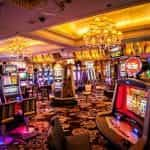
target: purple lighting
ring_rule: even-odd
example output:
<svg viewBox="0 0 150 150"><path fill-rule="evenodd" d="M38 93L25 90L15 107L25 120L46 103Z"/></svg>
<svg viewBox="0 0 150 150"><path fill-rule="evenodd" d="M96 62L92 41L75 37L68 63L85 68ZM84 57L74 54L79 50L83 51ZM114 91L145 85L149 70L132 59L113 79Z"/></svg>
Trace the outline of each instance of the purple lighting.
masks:
<svg viewBox="0 0 150 150"><path fill-rule="evenodd" d="M34 128L33 127L21 126L17 128L15 128L12 132L11 130L11 134L18 134L18 133L22 135L25 134L29 134L34 132Z"/></svg>
<svg viewBox="0 0 150 150"><path fill-rule="evenodd" d="M8 136L0 136L0 145L7 145L12 143L13 142L13 138Z"/></svg>

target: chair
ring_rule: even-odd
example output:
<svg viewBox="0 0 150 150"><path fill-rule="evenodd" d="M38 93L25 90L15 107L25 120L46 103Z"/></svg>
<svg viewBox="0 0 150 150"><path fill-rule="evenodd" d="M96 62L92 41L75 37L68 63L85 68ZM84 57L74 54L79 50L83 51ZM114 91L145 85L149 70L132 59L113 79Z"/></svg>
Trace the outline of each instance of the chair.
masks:
<svg viewBox="0 0 150 150"><path fill-rule="evenodd" d="M54 125L52 129L52 131L48 136L47 142L48 148L50 150L90 150L89 139L87 135L71 136L65 136L64 132L60 123L57 117L54 121Z"/></svg>

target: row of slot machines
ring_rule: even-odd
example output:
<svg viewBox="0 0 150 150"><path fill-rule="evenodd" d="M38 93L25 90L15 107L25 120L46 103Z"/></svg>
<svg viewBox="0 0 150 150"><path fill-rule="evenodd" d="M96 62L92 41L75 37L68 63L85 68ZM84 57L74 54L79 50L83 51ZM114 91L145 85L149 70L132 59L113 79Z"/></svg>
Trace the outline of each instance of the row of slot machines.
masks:
<svg viewBox="0 0 150 150"><path fill-rule="evenodd" d="M36 113L36 99L33 97L24 97L21 90L21 81L25 81L24 80L20 80L20 76L18 75L18 71L17 66L13 65L4 65L3 68L2 75L0 81L0 119L1 123L2 121L6 122L12 119L13 119L14 115L20 112L20 111L25 115L31 115Z"/></svg>
<svg viewBox="0 0 150 150"><path fill-rule="evenodd" d="M76 89L80 89L84 88L85 84L87 84L87 82L94 83L98 80L96 72L94 65L94 62L92 61L87 61L86 63L85 61L83 65L79 64L73 65L73 78L75 82L73 83L75 83L75 87Z"/></svg>
<svg viewBox="0 0 150 150"><path fill-rule="evenodd" d="M48 84L48 86L52 84L54 80L53 70L51 68L47 67L43 68L39 68L35 76L36 76L37 80L37 83L39 87L43 86L47 86Z"/></svg>
<svg viewBox="0 0 150 150"><path fill-rule="evenodd" d="M124 58L119 58L111 61L107 61L104 66L105 66L104 69L105 82L106 84L107 85L111 87L111 85L114 89L115 82L118 80L124 80L130 77L134 78L138 78L137 77L141 80L149 82L150 80L150 61L149 57L148 59L141 59L138 57L137 57L141 62L141 66L142 66L140 71L135 77L131 75L131 77L127 72L126 63L128 59L127 57L122 57ZM130 69L135 68L136 68L136 64L134 65L130 64Z"/></svg>

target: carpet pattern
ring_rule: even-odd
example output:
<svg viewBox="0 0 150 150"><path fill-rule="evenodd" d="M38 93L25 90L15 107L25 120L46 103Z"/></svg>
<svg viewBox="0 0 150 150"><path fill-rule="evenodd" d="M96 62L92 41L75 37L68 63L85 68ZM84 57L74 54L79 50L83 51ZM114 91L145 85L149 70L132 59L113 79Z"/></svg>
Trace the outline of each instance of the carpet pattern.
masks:
<svg viewBox="0 0 150 150"><path fill-rule="evenodd" d="M12 145L0 147L0 150L47 150L46 141L47 137L48 129L50 126L50 122L51 118L55 116L59 117L66 135L74 135L87 133L88 134L90 138L90 142L92 149L93 150L104 150L111 149L108 143L100 134L97 129L95 121L96 113L101 112L112 109L111 108L111 102L108 98L103 95L103 91L102 90L98 92L93 92L88 98L87 102L85 101L85 97L83 94L79 94L77 100L78 98L78 105L74 107L52 107L50 106L48 101L44 100L45 101L38 101L37 104L37 115L32 118L30 118L29 125L36 128L37 135L28 140L22 139L21 137L17 136L16 136L14 141Z"/></svg>

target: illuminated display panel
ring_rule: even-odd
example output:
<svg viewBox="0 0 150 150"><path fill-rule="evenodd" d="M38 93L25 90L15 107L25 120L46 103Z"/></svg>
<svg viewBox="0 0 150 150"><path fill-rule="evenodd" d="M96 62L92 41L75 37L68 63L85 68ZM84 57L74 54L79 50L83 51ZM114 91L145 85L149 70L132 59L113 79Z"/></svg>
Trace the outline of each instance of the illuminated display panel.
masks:
<svg viewBox="0 0 150 150"><path fill-rule="evenodd" d="M135 113L135 114L140 116L143 117L145 116L146 107L147 103L146 96L146 92L143 90L141 90L133 88L132 89L131 87L127 89L127 102L126 100L127 109Z"/></svg>
<svg viewBox="0 0 150 150"><path fill-rule="evenodd" d="M125 63L122 62L120 65L120 75L121 77L125 77L126 75L126 67Z"/></svg>
<svg viewBox="0 0 150 150"><path fill-rule="evenodd" d="M140 89L140 88L124 84L120 84L118 88L117 95L115 103L115 111L120 113L124 115L125 116L129 117L137 122L142 125L143 125L145 113L146 113L147 97L147 93L144 89Z"/></svg>
<svg viewBox="0 0 150 150"><path fill-rule="evenodd" d="M111 57L113 58L122 56L122 52L121 47L115 47L111 49L110 52Z"/></svg>
<svg viewBox="0 0 150 150"><path fill-rule="evenodd" d="M10 87L4 87L3 92L7 95L16 93L17 95L18 91L18 87L16 86L12 86Z"/></svg>
<svg viewBox="0 0 150 150"><path fill-rule="evenodd" d="M63 69L61 65L59 64L55 64L54 69L54 76L56 80L59 78L61 78L62 80L63 76Z"/></svg>
<svg viewBox="0 0 150 150"><path fill-rule="evenodd" d="M6 85L16 85L17 83L17 76L13 75L15 76L4 76L3 79L3 83L4 87Z"/></svg>
<svg viewBox="0 0 150 150"><path fill-rule="evenodd" d="M4 69L4 73L10 73L17 72L17 67L13 65L7 65Z"/></svg>
<svg viewBox="0 0 150 150"><path fill-rule="evenodd" d="M21 80L27 79L27 73L25 72L21 72L23 73L19 73L19 76Z"/></svg>
<svg viewBox="0 0 150 150"><path fill-rule="evenodd" d="M142 67L142 63L140 59L137 57L131 57L127 59L126 62L126 69L128 76L134 76L141 71Z"/></svg>

